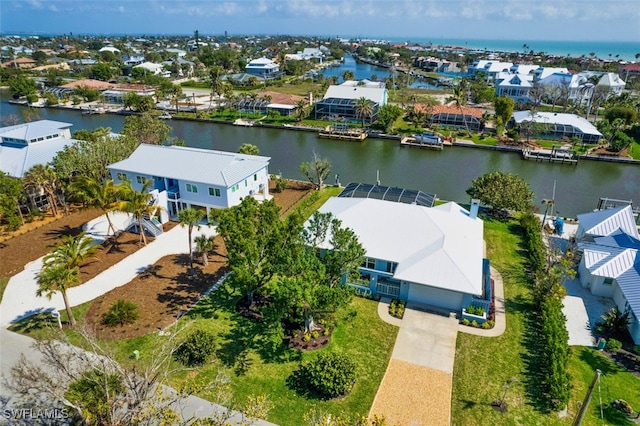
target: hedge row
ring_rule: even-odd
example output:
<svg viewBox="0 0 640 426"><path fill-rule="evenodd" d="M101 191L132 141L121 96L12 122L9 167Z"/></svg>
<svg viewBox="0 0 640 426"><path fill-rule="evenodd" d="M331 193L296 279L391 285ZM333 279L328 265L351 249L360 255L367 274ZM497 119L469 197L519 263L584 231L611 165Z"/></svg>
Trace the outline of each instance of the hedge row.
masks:
<svg viewBox="0 0 640 426"><path fill-rule="evenodd" d="M544 271L546 264L545 260L546 254L546 248L542 240L541 231L542 225L539 219L532 213L524 213L520 220L520 224L523 230L525 247L528 253L530 269L533 275L535 275Z"/></svg>

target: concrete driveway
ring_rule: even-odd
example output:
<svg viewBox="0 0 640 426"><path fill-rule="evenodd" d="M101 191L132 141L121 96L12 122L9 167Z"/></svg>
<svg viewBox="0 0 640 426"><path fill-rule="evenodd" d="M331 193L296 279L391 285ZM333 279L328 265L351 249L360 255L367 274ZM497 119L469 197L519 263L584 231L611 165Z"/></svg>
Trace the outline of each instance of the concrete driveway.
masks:
<svg viewBox="0 0 640 426"><path fill-rule="evenodd" d="M458 326L458 319L428 313L408 307L405 312L388 367L372 406L370 416L383 415L390 424L420 426L450 426L452 381Z"/></svg>

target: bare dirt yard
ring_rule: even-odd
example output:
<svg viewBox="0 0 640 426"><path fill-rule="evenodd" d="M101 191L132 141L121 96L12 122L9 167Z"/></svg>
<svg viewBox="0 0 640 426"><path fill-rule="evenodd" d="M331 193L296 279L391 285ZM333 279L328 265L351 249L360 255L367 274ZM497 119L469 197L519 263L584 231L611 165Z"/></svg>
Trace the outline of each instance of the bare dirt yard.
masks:
<svg viewBox="0 0 640 426"><path fill-rule="evenodd" d="M92 302L85 321L103 339L120 339L142 335L168 326L198 301L202 294L214 284L226 271L226 249L221 239L216 237L216 248L209 258L209 265L203 266L197 257L192 277L188 274L188 255L182 254L163 257L151 268L128 284L113 290ZM22 230L21 234L0 243L0 277L9 277L17 273L28 263L48 253L52 245L58 243L63 235L78 235L82 230L82 225L101 214L96 210L74 212L29 230ZM81 265L81 281L85 282L141 248L138 234L122 233L116 241L109 241L102 246L94 258ZM131 301L139 307L139 318L134 324L113 328L102 326L102 317L112 304L119 299ZM305 182L291 181L285 191L272 194L283 213L291 211L304 197L311 193L311 186ZM178 225L170 222L165 230Z"/></svg>

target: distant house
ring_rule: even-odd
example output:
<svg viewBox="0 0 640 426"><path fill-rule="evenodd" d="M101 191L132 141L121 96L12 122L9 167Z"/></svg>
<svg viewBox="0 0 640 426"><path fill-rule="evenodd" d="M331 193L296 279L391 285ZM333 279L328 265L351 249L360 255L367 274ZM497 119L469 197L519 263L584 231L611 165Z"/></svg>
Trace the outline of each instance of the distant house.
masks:
<svg viewBox="0 0 640 426"><path fill-rule="evenodd" d="M61 150L75 142L71 137L70 128L73 124L49 120L40 120L34 122L4 127L0 128L0 170L15 178L22 178L27 171L36 164L48 164Z"/></svg>
<svg viewBox="0 0 640 426"><path fill-rule="evenodd" d="M166 78L170 77L170 71L164 69L164 65L151 62L145 62L140 64L133 67L134 69L138 68L143 69L154 75L160 75Z"/></svg>
<svg viewBox="0 0 640 426"><path fill-rule="evenodd" d="M589 289L592 294L613 299L620 312L629 312L629 320L628 329L635 344L640 344L640 237L631 206L625 206L578 215L579 225L576 236L579 248L582 252L582 258L580 262L578 272L582 286Z"/></svg>
<svg viewBox="0 0 640 426"><path fill-rule="evenodd" d="M465 128L467 127L471 130L478 131L483 128L482 119L482 109L480 108L450 106L444 105L437 105L432 108L432 113L430 121L431 125L437 125L446 127Z"/></svg>
<svg viewBox="0 0 640 426"><path fill-rule="evenodd" d="M21 57L2 63L2 67L5 68L28 69L35 67L37 62L33 59L24 57Z"/></svg>
<svg viewBox="0 0 640 426"><path fill-rule="evenodd" d="M248 74L259 76L266 78L278 75L280 70L279 65L275 62L265 57L260 57L262 58L255 59L249 62L245 67L245 72Z"/></svg>
<svg viewBox="0 0 640 426"><path fill-rule="evenodd" d="M463 308L475 302L482 305L489 276L488 265L483 258L483 221L476 216L477 208L470 212L452 202L435 207L378 199L382 195L377 192L369 198L332 197L318 211L322 213L330 213L342 222L342 226L353 230L366 252L366 259L357 272L359 276L345 278L348 284L377 295L390 297L460 313ZM401 190L397 188L387 188L395 194L397 200ZM321 246L328 249L329 243Z"/></svg>
<svg viewBox="0 0 640 426"><path fill-rule="evenodd" d="M620 73L624 76L627 81L629 77L635 77L640 76L640 62L635 62L637 63L627 64L625 65L620 68Z"/></svg>
<svg viewBox="0 0 640 426"><path fill-rule="evenodd" d="M531 101L530 96L530 92L533 87L532 78L528 78L525 76L515 73L517 74L509 74L501 76L496 85L496 96L507 96L511 98L516 102L527 103Z"/></svg>
<svg viewBox="0 0 640 426"><path fill-rule="evenodd" d="M474 75L480 73L484 74L488 83L494 83L500 73L507 72L514 64L509 62L504 62L493 60L476 60L473 64L468 67L468 72Z"/></svg>
<svg viewBox="0 0 640 426"><path fill-rule="evenodd" d="M534 136L538 137L552 139L562 140L566 138L570 139L576 137L580 139L583 143L596 144L602 138L602 134L598 131L596 127L587 120L574 114L546 112L538 112L532 113L528 110L514 112L510 121L507 126L511 128L521 124L526 121L537 123L543 125L540 132Z"/></svg>
<svg viewBox="0 0 640 426"><path fill-rule="evenodd" d="M370 101L372 105L372 114L365 118L365 122L373 123L377 118L379 108L387 104L388 98L388 92L383 82L372 82L367 80L362 82L352 81L347 81L340 85L330 85L322 100L315 104L314 113L316 119L328 118L333 120L336 119L352 121L361 121L361 117L358 116L356 108L357 100L364 97Z"/></svg>
<svg viewBox="0 0 640 426"><path fill-rule="evenodd" d="M622 80L618 74L608 72L610 73L604 73L597 83L597 87L601 87L611 94L618 95L622 93L626 85L626 82Z"/></svg>
<svg viewBox="0 0 640 426"><path fill-rule="evenodd" d="M153 181L152 189L156 203L167 210L161 214L163 223L171 216L175 217L180 210L187 208L203 209L208 215L212 209L228 208L239 204L243 198L249 196L262 200L271 198L268 192L268 165L271 158L220 151L173 146L162 146L142 144L126 159L107 166L115 183L130 181L135 189L140 190L148 179Z"/></svg>

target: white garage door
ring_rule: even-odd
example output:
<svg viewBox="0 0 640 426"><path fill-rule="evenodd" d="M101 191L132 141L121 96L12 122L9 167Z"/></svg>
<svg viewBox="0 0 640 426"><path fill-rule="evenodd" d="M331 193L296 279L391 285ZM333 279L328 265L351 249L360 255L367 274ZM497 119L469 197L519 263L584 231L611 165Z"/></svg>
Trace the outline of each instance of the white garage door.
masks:
<svg viewBox="0 0 640 426"><path fill-rule="evenodd" d="M414 284L411 284L409 289L408 300L423 304L430 305L453 310L454 311L458 311L462 309L462 301L463 295L459 293L427 286Z"/></svg>

